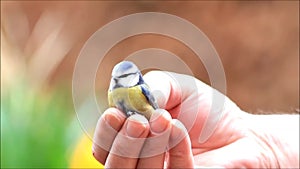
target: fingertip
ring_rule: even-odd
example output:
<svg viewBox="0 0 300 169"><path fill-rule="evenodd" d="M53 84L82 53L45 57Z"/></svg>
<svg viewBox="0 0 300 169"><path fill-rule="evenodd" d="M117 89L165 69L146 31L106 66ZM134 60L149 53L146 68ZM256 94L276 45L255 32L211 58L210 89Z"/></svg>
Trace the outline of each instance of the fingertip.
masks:
<svg viewBox="0 0 300 169"><path fill-rule="evenodd" d="M158 117L162 116L166 119L170 120L171 122L172 118L170 114L167 110L160 108L158 110L157 108L154 112L154 114L157 114L155 115L152 117L151 116L150 122L152 118L153 121L154 120Z"/></svg>
<svg viewBox="0 0 300 169"><path fill-rule="evenodd" d="M117 116L121 118L124 118L125 120L126 117L124 113L120 110L114 107L110 107L108 108L104 111L103 115L110 114L116 115Z"/></svg>
<svg viewBox="0 0 300 169"><path fill-rule="evenodd" d="M105 164L107 168L114 168L118 167L127 168L135 168L138 159L142 148L147 136L149 132L149 127L148 120L143 116L138 114L134 114L134 115L129 116L126 120L120 131L114 140Z"/></svg>
<svg viewBox="0 0 300 169"><path fill-rule="evenodd" d="M167 110L163 109L159 109L161 108L154 110L154 112L151 117L149 121L150 123L158 120L161 118L171 122L172 120L172 118L170 114Z"/></svg>
<svg viewBox="0 0 300 169"><path fill-rule="evenodd" d="M121 111L115 108L108 108L102 115L99 119L96 127L93 140L92 151L94 158L101 163L104 164L107 157L109 151L112 145L114 139L118 132L121 128L126 118Z"/></svg>
<svg viewBox="0 0 300 169"><path fill-rule="evenodd" d="M164 132L171 128L171 123L172 119L170 113L167 111L163 109L157 109L152 115L150 121L150 127L151 133L155 135L159 135L159 134Z"/></svg>
<svg viewBox="0 0 300 169"><path fill-rule="evenodd" d="M126 133L128 136L136 138L145 137L148 135L149 129L149 124L147 119L143 116L138 114L133 114L135 115L131 115L127 120L125 124Z"/></svg>
<svg viewBox="0 0 300 169"><path fill-rule="evenodd" d="M99 119L97 123L97 128L96 126L95 132L98 133L96 132L102 128L100 126L104 127L103 126L105 123L106 127L110 127L115 130L118 131L125 121L126 119L126 117L119 109L115 108L107 108Z"/></svg>
<svg viewBox="0 0 300 169"><path fill-rule="evenodd" d="M95 159L102 164L106 163L105 162L106 156L107 155L106 152L104 156L103 154L105 153L98 153L98 151L94 150L94 145L92 149L92 154Z"/></svg>

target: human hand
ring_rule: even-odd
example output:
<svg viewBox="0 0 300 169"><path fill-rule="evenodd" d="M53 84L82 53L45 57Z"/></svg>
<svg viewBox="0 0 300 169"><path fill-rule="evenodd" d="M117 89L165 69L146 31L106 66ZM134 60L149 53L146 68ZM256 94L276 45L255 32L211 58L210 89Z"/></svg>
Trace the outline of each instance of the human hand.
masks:
<svg viewBox="0 0 300 169"><path fill-rule="evenodd" d="M119 110L115 108L109 108L104 113L98 122L94 137L93 152L94 157L100 162L105 165L106 168L162 168L167 165L170 168L185 168L187 167L192 168L194 165L190 142L187 132L182 124L176 120L172 120L170 114L164 110L160 109L155 111L150 120L150 123L144 116L137 114L133 115L126 119L123 113ZM166 155L165 151L170 141L174 140L179 136L184 136L184 138L171 150ZM166 158L170 159L168 163L166 162ZM178 152L184 153L177 156Z"/></svg>
<svg viewBox="0 0 300 169"><path fill-rule="evenodd" d="M245 167L250 168L254 167L258 168L265 167L269 168L274 167L279 167L280 163L277 156L274 152L274 145L269 143L270 139L266 138L264 132L256 132L260 129L253 127L253 118L248 114L242 111L230 100L207 85L192 77L178 74L157 71L146 74L144 77L147 83L154 92L160 107L168 111L158 110L149 123L143 116L137 115L132 116L127 119L122 113L116 109L111 108L106 111L99 121L95 133L95 143L93 147L94 157L108 168L162 168L166 163L168 168L191 168L199 166L208 167L215 167L238 168ZM160 145L155 150L154 156L146 156L142 158L140 156L152 150L154 145ZM213 98L221 98L224 104L216 104ZM164 136L156 139L140 139L155 137L157 136ZM161 151L168 146L168 152ZM154 133L156 127L161 128ZM181 121L185 127L181 126Z"/></svg>

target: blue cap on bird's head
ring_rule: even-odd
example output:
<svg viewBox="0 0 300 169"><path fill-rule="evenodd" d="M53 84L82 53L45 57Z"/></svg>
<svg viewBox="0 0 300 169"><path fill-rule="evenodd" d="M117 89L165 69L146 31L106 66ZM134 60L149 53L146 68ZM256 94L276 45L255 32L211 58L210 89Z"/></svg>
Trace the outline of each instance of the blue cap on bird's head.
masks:
<svg viewBox="0 0 300 169"><path fill-rule="evenodd" d="M116 64L112 71L112 76L110 84L109 90L111 90L122 87L132 87L144 83L141 72L135 64L129 61L123 61L117 64Z"/></svg>
<svg viewBox="0 0 300 169"><path fill-rule="evenodd" d="M139 73L139 70L137 66L133 63L129 61L123 61L121 62L116 65L115 66L112 71L112 77L120 77L126 75L132 74Z"/></svg>

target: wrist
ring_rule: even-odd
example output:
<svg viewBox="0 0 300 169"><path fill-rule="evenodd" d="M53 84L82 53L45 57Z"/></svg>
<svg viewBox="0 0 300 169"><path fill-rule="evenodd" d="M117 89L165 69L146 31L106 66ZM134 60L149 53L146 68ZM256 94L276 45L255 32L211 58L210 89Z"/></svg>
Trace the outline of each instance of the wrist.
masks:
<svg viewBox="0 0 300 169"><path fill-rule="evenodd" d="M274 166L277 168L299 168L299 115L252 115L252 121L250 125L250 128L254 134L260 139L266 148L266 156L269 157L268 162L270 162L269 166Z"/></svg>

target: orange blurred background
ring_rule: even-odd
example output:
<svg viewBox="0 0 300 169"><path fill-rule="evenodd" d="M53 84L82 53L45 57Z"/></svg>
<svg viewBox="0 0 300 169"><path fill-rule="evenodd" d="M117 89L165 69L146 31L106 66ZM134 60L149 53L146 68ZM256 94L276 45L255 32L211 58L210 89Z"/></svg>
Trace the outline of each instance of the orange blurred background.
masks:
<svg viewBox="0 0 300 169"><path fill-rule="evenodd" d="M227 82L227 95L246 111L256 112L259 110L275 112L289 112L299 107L299 2L295 1L285 2L281 1L243 2L201 2L189 1L185 2L159 1L126 2L116 1L112 2L82 1L63 1L57 2L39 1L4 1L1 7L1 29L3 50L2 55L8 64L2 67L9 69L6 79L15 78L9 74L19 67L18 60L24 60L27 72L36 83L44 83L52 85L62 80L71 86L72 73L76 59L83 45L92 34L104 25L122 16L138 12L152 11L169 13L183 18L194 24L207 35L214 45L224 65ZM120 60L117 56L123 58L130 53L140 49L154 47L165 49L175 53L186 61L198 78L209 83L208 75L200 62L188 62L194 54L180 42L170 39L153 35L142 35L142 36L129 38L116 45L108 54L110 59L105 62L110 70L116 62Z"/></svg>

